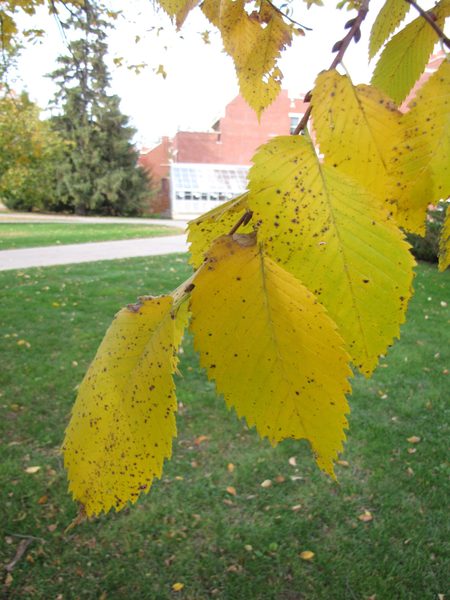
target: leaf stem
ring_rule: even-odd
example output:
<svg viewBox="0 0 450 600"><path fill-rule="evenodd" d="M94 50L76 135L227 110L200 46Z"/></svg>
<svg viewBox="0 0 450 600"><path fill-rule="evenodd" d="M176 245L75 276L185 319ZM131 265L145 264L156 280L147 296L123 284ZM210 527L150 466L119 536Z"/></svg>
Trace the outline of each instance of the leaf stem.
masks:
<svg viewBox="0 0 450 600"><path fill-rule="evenodd" d="M349 30L345 37L332 48L338 48L337 53L328 70L335 69L342 60L346 51L352 40L355 37L357 42L360 35L360 27L368 12L369 8L369 0L362 0L361 5L355 18L349 22ZM297 135L304 130L308 122L311 112L312 107L309 105L301 120L292 134Z"/></svg>
<svg viewBox="0 0 450 600"><path fill-rule="evenodd" d="M253 215L253 211L247 210L246 211L239 219L234 225L228 234L230 236L234 234L238 229L241 225L245 225L248 224L251 219Z"/></svg>
<svg viewBox="0 0 450 600"><path fill-rule="evenodd" d="M267 3L277 12L284 18L288 20L295 25L299 26L299 27L308 31L312 31L312 28L310 28L296 21L286 14L279 8L270 1L272 0L266 0Z"/></svg>
<svg viewBox="0 0 450 600"><path fill-rule="evenodd" d="M415 0L404 0L408 3L413 6L422 17L426 20L428 24L432 27L439 37L441 41L446 47L450 49L450 39L445 35L443 31L436 23L433 17L434 16L432 11L426 11L421 7L417 4Z"/></svg>

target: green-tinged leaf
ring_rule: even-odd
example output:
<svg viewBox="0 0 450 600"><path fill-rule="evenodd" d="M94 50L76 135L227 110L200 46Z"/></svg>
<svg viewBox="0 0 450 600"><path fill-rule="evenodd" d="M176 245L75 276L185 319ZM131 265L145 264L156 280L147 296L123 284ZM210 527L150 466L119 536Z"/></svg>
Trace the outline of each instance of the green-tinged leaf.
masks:
<svg viewBox="0 0 450 600"><path fill-rule="evenodd" d="M411 110L400 119L402 134L399 141L392 151L391 170L392 187L390 193L397 205L397 221L405 229L423 235L425 231L426 215L428 205L450 196L450 61L444 60L438 69L419 90L411 105Z"/></svg>
<svg viewBox="0 0 450 600"><path fill-rule="evenodd" d="M260 436L267 436L273 445L286 438L304 438L310 441L319 467L333 476L333 462L342 449L347 423L345 414L350 412L344 395L350 391L348 358L334 324L313 295L296 279L264 254L262 246L256 243L255 235L223 236L213 244L204 267L199 271L191 298L192 326L195 346L210 378L216 381L217 390L223 394L229 407L234 407L240 417L245 417L250 426L255 426Z"/></svg>
<svg viewBox="0 0 450 600"><path fill-rule="evenodd" d="M354 363L365 375L369 375L377 364L378 358L399 334L399 325L403 322L408 301L410 296L414 262L402 234L373 195L336 169L320 162L310 141L306 136L276 138L258 150L249 177L249 206L254 212L254 221L260 224L259 235L271 257L297 277L317 296L337 324Z"/></svg>
<svg viewBox="0 0 450 600"><path fill-rule="evenodd" d="M386 0L386 1L376 18L371 30L369 44L369 57L371 60L390 36L401 23L410 9L410 4L404 0Z"/></svg>
<svg viewBox="0 0 450 600"><path fill-rule="evenodd" d="M371 83L392 98L397 104L401 104L421 75L438 40L437 34L421 15L419 16L391 39L386 46L376 66ZM446 13L446 5L439 3L434 13L436 17L436 24L442 28L444 24Z"/></svg>
<svg viewBox="0 0 450 600"><path fill-rule="evenodd" d="M190 245L190 262L196 268L200 266L204 260L205 254L215 239L230 232L232 228L247 209L247 193L221 205L204 214L198 218L189 222L188 227L188 241ZM250 232L252 228L251 223L238 229L240 233Z"/></svg>
<svg viewBox="0 0 450 600"><path fill-rule="evenodd" d="M439 270L443 271L450 266L450 212L448 204L446 210L446 214L443 226L441 233L439 247Z"/></svg>
<svg viewBox="0 0 450 600"><path fill-rule="evenodd" d="M248 14L245 8L247 0L205 0L201 6L204 13L211 23L220 30L225 51L233 58L241 94L258 115L274 101L281 89L282 74L277 64L281 51L291 44L295 30L293 25L285 21L278 11L267 0L262 0L259 10Z"/></svg>
<svg viewBox="0 0 450 600"><path fill-rule="evenodd" d="M144 297L136 304L123 309L116 315L81 385L64 441L64 460L73 496L82 504L88 516L110 511L113 506L118 512L128 501L135 502L142 492L148 492L154 478L161 476L164 459L171 456L172 439L176 434L175 414L176 406L175 390L172 376L177 364L176 352L187 320L187 305L182 306L176 320L172 314L172 298L168 296L156 297Z"/></svg>
<svg viewBox="0 0 450 600"><path fill-rule="evenodd" d="M387 200L389 184L388 165L392 148L398 139L401 130L398 122L400 114L390 99L373 87L365 85L353 86L349 77L340 75L335 71L325 71L318 76L312 95L313 118L314 126L321 152L325 154L324 162L330 166L338 167L340 172L348 175L368 189L383 202Z"/></svg>

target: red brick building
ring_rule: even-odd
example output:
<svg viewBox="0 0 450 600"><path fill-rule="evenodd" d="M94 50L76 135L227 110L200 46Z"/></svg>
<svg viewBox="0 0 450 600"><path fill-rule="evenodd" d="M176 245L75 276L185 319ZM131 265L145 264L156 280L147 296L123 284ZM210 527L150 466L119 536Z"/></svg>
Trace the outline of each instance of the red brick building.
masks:
<svg viewBox="0 0 450 600"><path fill-rule="evenodd" d="M155 148L141 153L140 164L150 170L156 188L151 208L152 212L179 217L192 217L213 208L227 199L244 191L246 186L246 174L251 164L251 159L257 148L271 138L280 135L287 135L292 132L306 109L302 99L290 99L287 92L283 90L271 106L265 110L259 123L255 113L239 95L226 106L224 116L214 123L209 132L194 132L180 131L171 139L164 137Z"/></svg>
<svg viewBox="0 0 450 600"><path fill-rule="evenodd" d="M274 102L263 114L259 123L255 113L239 95L226 106L224 116L214 123L209 132L195 132L179 131L172 140L166 137L154 148L141 153L140 164L151 171L155 190L150 211L178 218L192 218L245 191L247 173L251 163L251 159L258 147L274 136L291 134L308 106L300 99L290 99L287 92L283 90ZM399 109L406 112L408 105L419 89L438 68L444 58L442 51L431 57L424 73Z"/></svg>

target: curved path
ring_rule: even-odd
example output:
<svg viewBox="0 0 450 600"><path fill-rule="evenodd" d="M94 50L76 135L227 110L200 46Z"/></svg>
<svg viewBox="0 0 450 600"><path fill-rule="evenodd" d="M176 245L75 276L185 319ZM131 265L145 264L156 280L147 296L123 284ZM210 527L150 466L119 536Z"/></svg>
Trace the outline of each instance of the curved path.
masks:
<svg viewBox="0 0 450 600"><path fill-rule="evenodd" d="M127 258L151 256L186 252L188 248L185 234L147 238L62 245L6 250L0 251L0 271L36 267L41 267ZM18 222L27 220L53 222L114 222L162 224L179 228L186 226L186 222L179 221L148 219L121 219L63 217L37 215L30 219L28 214L24 219L23 214L9 214L0 215L0 222Z"/></svg>
<svg viewBox="0 0 450 600"><path fill-rule="evenodd" d="M186 252L188 247L185 235L162 237L89 243L52 246L7 250L0 251L0 271L7 270L70 264L75 263L81 263L124 258L151 256Z"/></svg>

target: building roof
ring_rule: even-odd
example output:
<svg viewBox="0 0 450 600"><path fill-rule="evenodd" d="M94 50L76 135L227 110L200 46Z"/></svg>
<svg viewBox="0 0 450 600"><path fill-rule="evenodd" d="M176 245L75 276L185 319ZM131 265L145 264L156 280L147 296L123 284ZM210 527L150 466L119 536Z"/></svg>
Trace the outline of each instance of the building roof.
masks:
<svg viewBox="0 0 450 600"><path fill-rule="evenodd" d="M172 186L175 191L208 192L217 193L219 192L236 195L241 193L246 189L247 181L248 167L240 165L185 163L173 163L170 165Z"/></svg>

